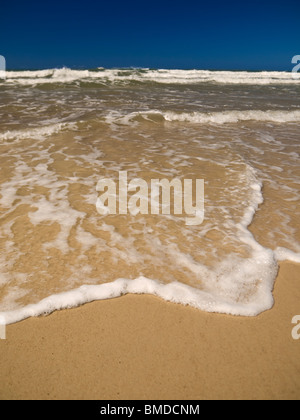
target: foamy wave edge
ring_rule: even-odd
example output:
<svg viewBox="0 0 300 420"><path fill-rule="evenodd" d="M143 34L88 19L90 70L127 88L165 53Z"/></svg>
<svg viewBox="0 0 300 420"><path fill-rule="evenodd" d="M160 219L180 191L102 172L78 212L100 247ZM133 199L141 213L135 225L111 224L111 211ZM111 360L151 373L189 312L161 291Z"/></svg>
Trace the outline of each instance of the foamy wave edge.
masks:
<svg viewBox="0 0 300 420"><path fill-rule="evenodd" d="M159 297L168 302L190 306L208 313L217 313L238 316L244 316L253 317L272 308L274 303L272 294L273 286L273 282L269 282L262 287L260 291L260 297L256 302L252 302L248 305L229 302L218 298L210 293L196 289L178 282L174 282L166 285L161 284L157 281L142 277L133 280L119 279L113 282L99 285L84 285L76 289L70 291L49 296L38 303L28 305L20 309L4 312L0 312L0 317L4 320L7 325L19 322L28 318L48 315L59 310L75 308L91 302L111 299L120 297L129 294L133 294L140 295L145 294ZM280 261L289 260L295 262L300 262L300 254L291 253L289 250L284 250L286 255L281 254Z"/></svg>
<svg viewBox="0 0 300 420"><path fill-rule="evenodd" d="M74 308L93 301L105 300L119 297L128 294L147 294L159 297L167 301L179 304L186 305L208 312L214 312L234 315L255 316L273 306L273 300L269 299L268 305L264 305L257 303L254 308L253 304L247 308L243 305L228 303L217 298L209 293L195 289L186 285L176 282L165 285L153 280L144 277L140 277L134 280L120 279L113 282L100 285L85 285L71 291L50 296L35 304L31 304L17 310L4 312L0 312L0 316L4 319L7 325L15 323L31 317L37 317L43 315L47 315L58 310Z"/></svg>

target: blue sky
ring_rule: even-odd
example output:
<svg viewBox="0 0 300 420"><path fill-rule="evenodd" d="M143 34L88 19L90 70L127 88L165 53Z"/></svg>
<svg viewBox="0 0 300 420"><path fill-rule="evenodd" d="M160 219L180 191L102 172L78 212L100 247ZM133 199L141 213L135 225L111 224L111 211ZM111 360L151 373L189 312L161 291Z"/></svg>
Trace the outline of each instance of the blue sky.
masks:
<svg viewBox="0 0 300 420"><path fill-rule="evenodd" d="M1 4L0 54L6 57L8 69L40 69L66 66L72 68L115 67L184 68L254 70L291 70L292 66L291 62L292 56L300 54L300 0L272 1L254 0L244 3L240 1L218 1L184 0L180 1L154 0L143 1L129 0L97 0L54 0L46 2L31 0L15 0Z"/></svg>

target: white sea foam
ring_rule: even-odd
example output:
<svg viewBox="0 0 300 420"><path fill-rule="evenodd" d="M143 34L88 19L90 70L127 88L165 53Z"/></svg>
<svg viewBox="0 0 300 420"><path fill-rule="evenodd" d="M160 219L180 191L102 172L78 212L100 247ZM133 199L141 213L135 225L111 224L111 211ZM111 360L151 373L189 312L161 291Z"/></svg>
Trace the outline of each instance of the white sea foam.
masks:
<svg viewBox="0 0 300 420"><path fill-rule="evenodd" d="M34 71L7 71L7 76L6 83L11 83L25 85L30 85L54 83L68 83L82 80L102 83L111 82L129 82L133 81L140 82L151 82L167 84L192 84L207 83L228 84L265 85L290 84L292 85L300 83L300 79L294 78L292 72L251 72L241 71L237 72L229 71L186 70L173 70L163 69L157 70L141 69L102 69L98 71L80 70L74 70L66 68L60 69L53 69Z"/></svg>
<svg viewBox="0 0 300 420"><path fill-rule="evenodd" d="M278 261L289 261L297 263L300 263L300 252L297 253L293 251L286 248L279 247L275 250L275 254Z"/></svg>

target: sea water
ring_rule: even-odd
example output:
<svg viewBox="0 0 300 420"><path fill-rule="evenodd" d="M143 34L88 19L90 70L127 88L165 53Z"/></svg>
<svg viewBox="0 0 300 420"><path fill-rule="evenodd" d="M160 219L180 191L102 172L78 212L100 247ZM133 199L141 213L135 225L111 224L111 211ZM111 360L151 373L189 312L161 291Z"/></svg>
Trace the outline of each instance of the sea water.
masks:
<svg viewBox="0 0 300 420"><path fill-rule="evenodd" d="M100 299L112 298L128 293L157 295L168 301L189 305L205 311L247 316L254 316L273 307L272 293L280 261L287 260L300 264L299 147L300 113L300 80L285 72L221 72L194 70L100 69L90 70L53 69L38 71L7 72L5 81L0 81L0 313L7 323ZM126 171L130 180L137 178L144 180L150 185L152 179L203 179L205 183L205 218L201 225L187 226L182 216L158 214L109 214L101 217L96 206L99 196L96 187L99 180L108 178L117 182L120 171Z"/></svg>

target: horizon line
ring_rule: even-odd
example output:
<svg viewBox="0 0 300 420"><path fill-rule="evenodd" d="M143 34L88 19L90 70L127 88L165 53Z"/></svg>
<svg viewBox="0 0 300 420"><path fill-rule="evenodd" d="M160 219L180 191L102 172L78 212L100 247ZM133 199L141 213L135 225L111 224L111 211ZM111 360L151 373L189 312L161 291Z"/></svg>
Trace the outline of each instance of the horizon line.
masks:
<svg viewBox="0 0 300 420"><path fill-rule="evenodd" d="M116 66L106 67L102 66L96 67L72 66L61 65L63 66L45 67L40 68L38 67L33 67L29 68L23 67L7 68L6 71L33 71L56 70L60 70L64 69L73 70L86 70L90 71L107 70L153 70L175 70L194 71L192 70L200 71L225 72L223 71L236 72L284 72L288 73L292 70L274 69L268 69L264 68L260 69L230 68L222 68L224 69L216 68L211 68L189 67L183 68L177 67L154 67L132 66Z"/></svg>

